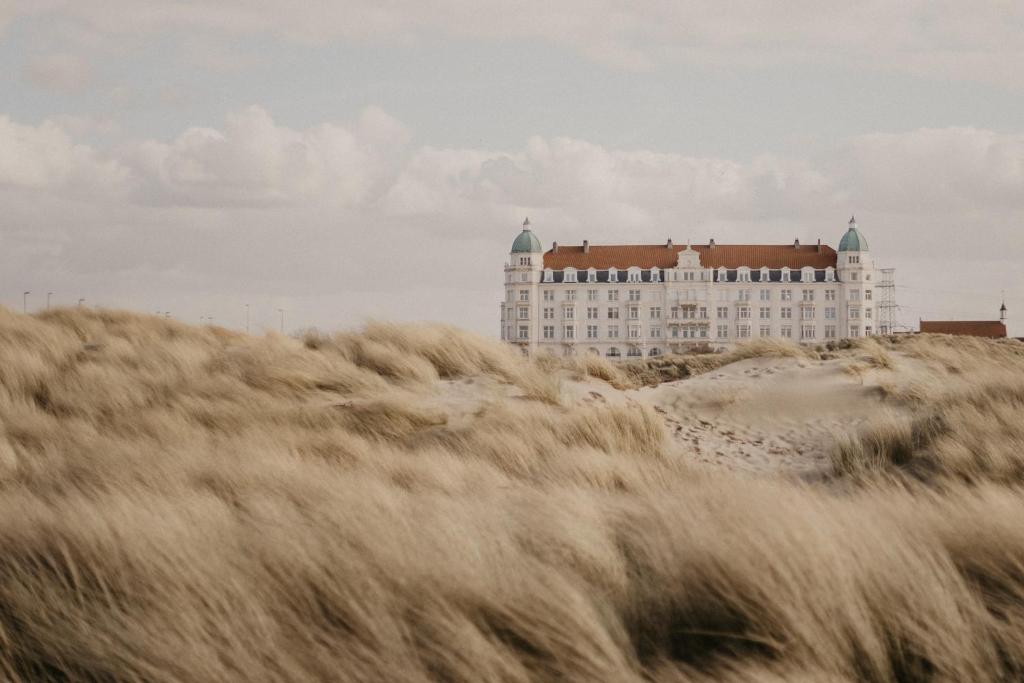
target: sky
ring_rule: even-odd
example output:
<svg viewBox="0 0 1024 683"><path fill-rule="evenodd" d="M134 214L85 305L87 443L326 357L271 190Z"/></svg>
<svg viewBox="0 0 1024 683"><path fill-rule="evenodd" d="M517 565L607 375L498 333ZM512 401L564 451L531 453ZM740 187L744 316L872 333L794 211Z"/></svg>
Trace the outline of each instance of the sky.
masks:
<svg viewBox="0 0 1024 683"><path fill-rule="evenodd" d="M1024 336L1024 23L1024 4L1017 2L734 2L563 0L558 2L471 0L244 1L0 0L0 304L16 310L56 305L84 304L170 314L179 320L245 328L247 306L252 331L285 329L348 329L369 320L438 320L497 337L503 263L526 215L543 243L734 242L823 242L835 247L854 213L878 266L896 268L898 321L915 329L919 319L994 319L1005 295L1012 335Z"/></svg>

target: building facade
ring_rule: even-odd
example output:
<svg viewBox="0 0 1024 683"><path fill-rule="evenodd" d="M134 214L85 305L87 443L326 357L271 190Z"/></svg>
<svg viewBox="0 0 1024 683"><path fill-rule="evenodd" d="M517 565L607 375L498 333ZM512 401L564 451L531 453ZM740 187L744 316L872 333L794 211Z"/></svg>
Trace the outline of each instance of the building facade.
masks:
<svg viewBox="0 0 1024 683"><path fill-rule="evenodd" d="M876 273L867 243L852 216L837 250L822 244L751 245L701 244L674 245L671 239L660 245L557 245L545 252L527 220L515 240L505 269L505 299L500 304L501 338L530 354L544 352L567 356L591 353L614 359L656 356L699 346L717 348L758 337L781 338L803 343L820 343L841 338L890 333L885 325L879 326L875 295Z"/></svg>

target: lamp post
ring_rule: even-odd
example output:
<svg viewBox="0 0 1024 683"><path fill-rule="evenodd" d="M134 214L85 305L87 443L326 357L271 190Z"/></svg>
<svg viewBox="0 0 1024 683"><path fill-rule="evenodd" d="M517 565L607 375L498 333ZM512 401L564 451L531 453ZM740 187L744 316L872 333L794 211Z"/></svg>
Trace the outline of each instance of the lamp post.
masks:
<svg viewBox="0 0 1024 683"><path fill-rule="evenodd" d="M47 294L47 299L46 308L49 309L50 307L51 302L51 298L53 293L52 291L48 291Z"/></svg>
<svg viewBox="0 0 1024 683"><path fill-rule="evenodd" d="M283 335L284 331L284 310L283 308L279 308L277 309L280 315L280 331Z"/></svg>
<svg viewBox="0 0 1024 683"><path fill-rule="evenodd" d="M245 326L246 334L250 334L250 306L247 302L245 305Z"/></svg>
<svg viewBox="0 0 1024 683"><path fill-rule="evenodd" d="M27 313L27 299L28 295L32 292L28 291L24 291L23 294L23 313Z"/></svg>

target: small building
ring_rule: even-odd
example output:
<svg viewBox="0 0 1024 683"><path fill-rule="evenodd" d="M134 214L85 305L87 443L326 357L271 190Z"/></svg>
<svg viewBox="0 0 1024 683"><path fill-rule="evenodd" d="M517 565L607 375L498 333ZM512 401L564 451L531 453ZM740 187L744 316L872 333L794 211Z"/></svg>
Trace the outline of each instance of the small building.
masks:
<svg viewBox="0 0 1024 683"><path fill-rule="evenodd" d="M1004 302L1000 309L1000 320L990 321L920 321L920 333L944 334L990 338L1007 338L1006 317L1007 310Z"/></svg>

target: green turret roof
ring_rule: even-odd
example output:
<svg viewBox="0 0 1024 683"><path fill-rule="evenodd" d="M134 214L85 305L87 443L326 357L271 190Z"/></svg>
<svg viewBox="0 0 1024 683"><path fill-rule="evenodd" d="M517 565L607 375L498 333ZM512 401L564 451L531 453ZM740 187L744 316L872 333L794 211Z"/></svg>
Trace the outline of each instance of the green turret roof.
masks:
<svg viewBox="0 0 1024 683"><path fill-rule="evenodd" d="M859 233L854 217L851 216L847 233L842 238L840 242L838 251L868 251L868 244L864 236Z"/></svg>
<svg viewBox="0 0 1024 683"><path fill-rule="evenodd" d="M523 230L514 241L511 251L511 253L539 253L543 251L540 241L532 232L529 227L529 221L527 217L523 224Z"/></svg>

